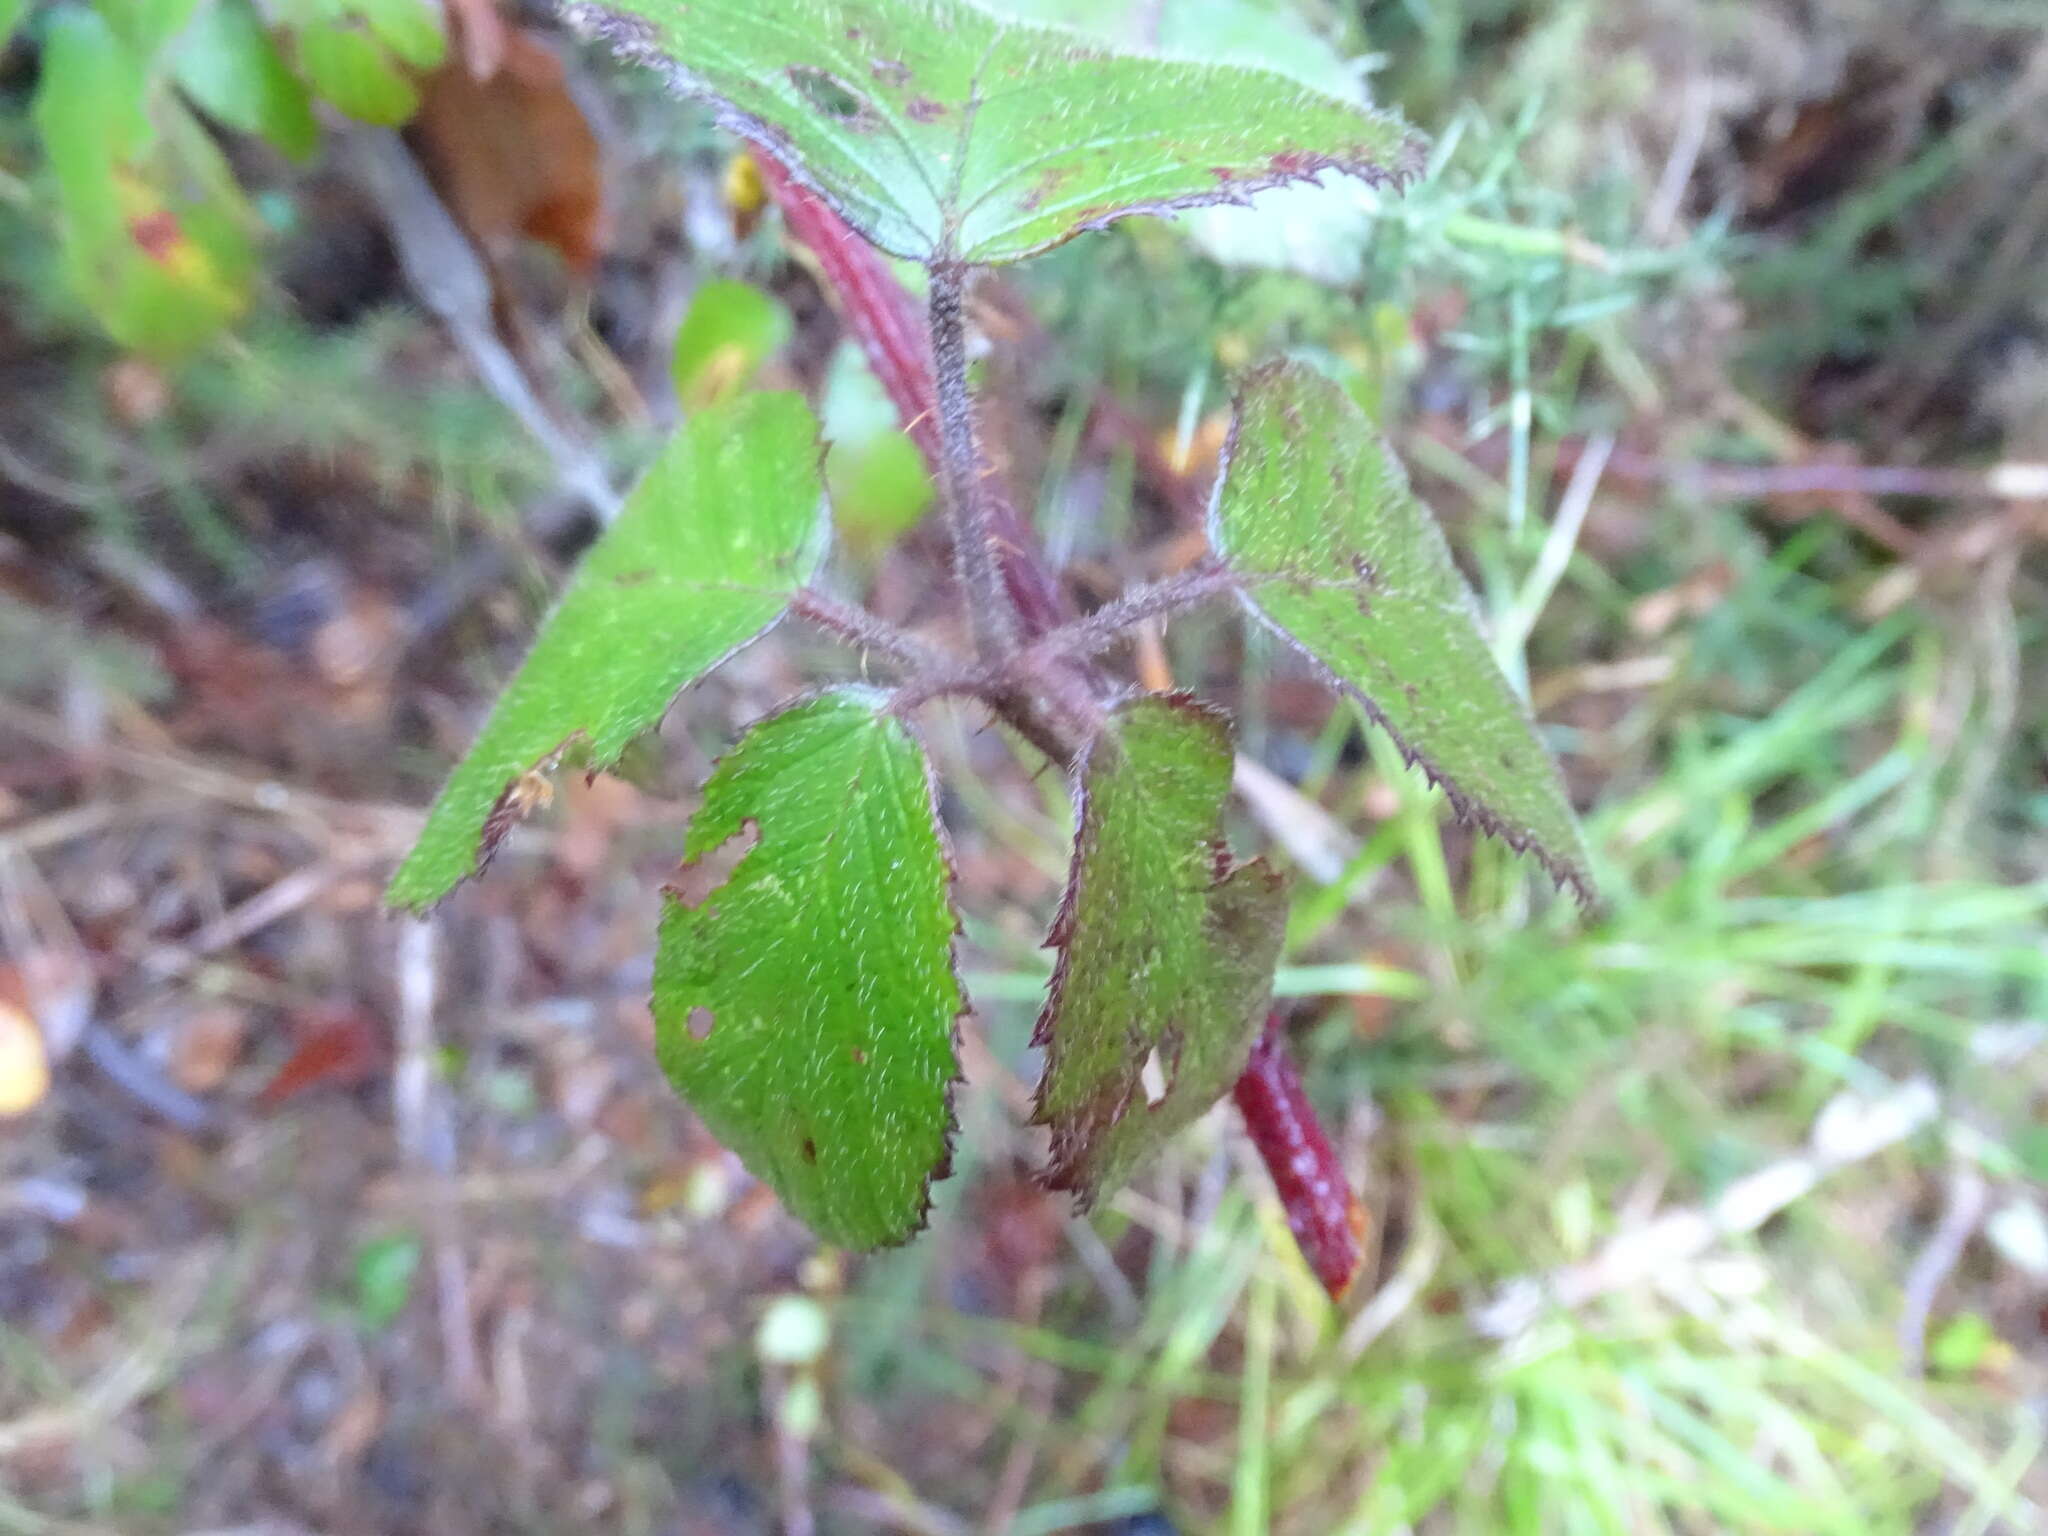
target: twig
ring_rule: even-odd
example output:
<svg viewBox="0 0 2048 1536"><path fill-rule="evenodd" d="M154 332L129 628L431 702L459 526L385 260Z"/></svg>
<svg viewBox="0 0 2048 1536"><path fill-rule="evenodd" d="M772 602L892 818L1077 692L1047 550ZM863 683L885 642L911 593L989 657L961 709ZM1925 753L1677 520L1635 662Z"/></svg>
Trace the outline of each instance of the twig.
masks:
<svg viewBox="0 0 2048 1536"><path fill-rule="evenodd" d="M353 175L371 195L383 215L407 279L424 306L443 323L486 389L516 418L547 455L563 485L603 525L615 520L623 504L602 464L592 451L566 433L545 410L521 366L498 336L491 319L491 283L482 262L397 133L381 129L359 129L342 139L342 152Z"/></svg>
<svg viewBox="0 0 2048 1536"><path fill-rule="evenodd" d="M1094 1281L1108 1308L1111 1323L1127 1329L1135 1324L1143 1313L1134 1289L1110 1250L1088 1219L1072 1214L1063 1224L1063 1231L1082 1267ZM1023 1100L1027 1113L1030 1102L1028 1089Z"/></svg>
<svg viewBox="0 0 2048 1536"><path fill-rule="evenodd" d="M1346 1326L1338 1344L1339 1357L1346 1361L1356 1361L1380 1336L1413 1307L1435 1277L1446 1248L1444 1232L1420 1200L1414 1200L1411 1212L1411 1235L1394 1274L1385 1281Z"/></svg>
<svg viewBox="0 0 2048 1536"><path fill-rule="evenodd" d="M1255 760L1240 754L1234 765L1234 788L1259 822L1302 869L1321 885L1334 885L1360 850L1358 840L1330 813L1291 784Z"/></svg>
<svg viewBox="0 0 2048 1536"><path fill-rule="evenodd" d="M79 1041L85 1056L111 1082L166 1123L191 1136L213 1129L218 1119L212 1106L168 1081L153 1065L134 1051L102 1022L89 1022Z"/></svg>
<svg viewBox="0 0 2048 1536"><path fill-rule="evenodd" d="M1950 1177L1947 1199L1939 1222L1911 1266L1903 1284L1901 1313L1897 1326L1898 1345L1906 1370L1918 1375L1925 1367L1926 1324L1939 1294L1983 1220L1989 1205L1989 1187L1979 1171L1965 1164L1957 1167Z"/></svg>
<svg viewBox="0 0 2048 1536"><path fill-rule="evenodd" d="M424 813L407 807L345 801L266 777L221 769L191 757L114 742L79 748L65 722L0 697L0 724L62 751L71 752L139 778L160 789L166 789L297 822L328 837L342 832L363 837L387 854L417 837Z"/></svg>
<svg viewBox="0 0 2048 1536"><path fill-rule="evenodd" d="M1020 1410L1021 1423L998 1477L983 1518L982 1529L986 1536L1000 1536L1009 1531L1028 1487L1047 1430L1054 1422L1053 1407L1060 1374L1051 1363L1020 1353L1024 1380ZM1046 1284L1041 1277L1036 1286L1036 1295L1022 1324L1027 1327L1038 1326Z"/></svg>
<svg viewBox="0 0 2048 1536"><path fill-rule="evenodd" d="M1647 205L1643 223L1644 237L1652 245L1665 245L1675 236L1686 190L1691 183L1713 116L1713 93L1706 77L1696 72L1688 77L1680 106L1679 120L1672 146Z"/></svg>
<svg viewBox="0 0 2048 1536"><path fill-rule="evenodd" d="M403 1161L446 1180L455 1173L456 1158L453 1121L434 1086L435 1038L434 1016L438 978L433 917L403 919L398 932L396 955L398 1057L392 1083L394 1122ZM431 1217L437 1312L441 1334L444 1374L457 1402L480 1405L487 1401L469 1297L468 1273L461 1243L459 1217L452 1202L437 1196L432 1203Z"/></svg>
<svg viewBox="0 0 2048 1536"><path fill-rule="evenodd" d="M1494 636L1496 653L1510 659L1518 674L1527 670L1521 654L1536 624L1566 570L1614 448L1613 438L1601 436L1589 439L1575 463L1538 558L1507 613L1502 616Z"/></svg>
<svg viewBox="0 0 2048 1536"><path fill-rule="evenodd" d="M2048 462L2011 461L1979 469L1901 465L1873 465L1822 460L1788 464L1750 465L1704 461L1673 461L1617 448L1609 460L1606 473L1616 481L1672 486L1708 496L1742 499L1805 497L1850 498L1841 508L1844 517L1873 540L1903 558L1920 558L1925 552L1925 537L1881 508L1859 499L1892 496L1967 501L2048 502ZM1560 445L1560 463L1573 462L1589 445L1575 440Z"/></svg>
<svg viewBox="0 0 2048 1536"><path fill-rule="evenodd" d="M321 861L294 871L206 924L179 943L160 945L141 956L140 968L158 979L182 976L197 967L204 958L232 946L313 901L351 870L351 865L335 861Z"/></svg>
<svg viewBox="0 0 2048 1536"><path fill-rule="evenodd" d="M154 475L132 476L104 491L68 480L37 466L4 439L0 439L0 477L45 500L76 510L91 510L105 503L128 500L153 488L158 483Z"/></svg>

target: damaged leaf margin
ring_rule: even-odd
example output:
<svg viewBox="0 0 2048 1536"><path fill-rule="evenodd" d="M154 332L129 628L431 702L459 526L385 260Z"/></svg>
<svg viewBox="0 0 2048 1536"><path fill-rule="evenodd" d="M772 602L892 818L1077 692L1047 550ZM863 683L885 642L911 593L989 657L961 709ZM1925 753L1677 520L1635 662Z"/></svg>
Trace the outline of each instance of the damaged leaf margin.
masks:
<svg viewBox="0 0 2048 1536"><path fill-rule="evenodd" d="M633 740L656 725L677 694L772 627L823 562L829 527L816 422L800 395L750 394L699 414L663 448L614 523L591 548L471 747L433 804L417 843L392 880L386 899L396 906L425 909L479 867L514 823L546 799L546 772L573 743L589 772L610 767Z"/></svg>
<svg viewBox="0 0 2048 1536"><path fill-rule="evenodd" d="M1563 782L1527 711L1495 661L1481 630L1478 608L1433 517L1414 494L1399 459L1340 387L1304 365L1279 361L1250 374L1239 396L1210 514L1211 547L1240 577L1242 599L1260 620L1309 658L1331 684L1355 700L1446 795L1458 817L1536 858L1551 876L1589 906L1595 899L1588 858Z"/></svg>
<svg viewBox="0 0 2048 1536"><path fill-rule="evenodd" d="M1263 1019L1285 927L1286 881L1261 859L1237 866L1228 852L1222 821L1234 760L1227 718L1184 694L1146 694L1119 703L1076 767L1077 831L1068 884L1046 942L1060 951L1034 1041L1048 1051L1032 1117L1052 1130L1045 1182L1076 1194L1084 1208L1123 1183L1136 1166L1227 1094L1244 1069Z"/></svg>
<svg viewBox="0 0 2048 1536"><path fill-rule="evenodd" d="M623 56L662 71L678 93L708 101L724 128L764 148L872 241L893 255L931 263L991 264L1020 260L1123 217L1245 201L1257 191L1338 171L1390 186L1420 174L1421 145L1402 122L1261 69L1174 61L1108 51L1074 32L1006 21L958 0L620 0L616 5L572 4L569 19Z"/></svg>
<svg viewBox="0 0 2048 1536"><path fill-rule="evenodd" d="M956 1030L968 1004L954 963L953 863L936 810L936 785L923 747L884 692L844 686L799 701L755 724L716 767L686 838L686 876L751 837L720 885L666 894L652 987L658 1051L665 1074L717 1138L823 1239L861 1249L904 1241L923 1227L933 1182L949 1171L955 1123L951 1094L959 1079Z"/></svg>

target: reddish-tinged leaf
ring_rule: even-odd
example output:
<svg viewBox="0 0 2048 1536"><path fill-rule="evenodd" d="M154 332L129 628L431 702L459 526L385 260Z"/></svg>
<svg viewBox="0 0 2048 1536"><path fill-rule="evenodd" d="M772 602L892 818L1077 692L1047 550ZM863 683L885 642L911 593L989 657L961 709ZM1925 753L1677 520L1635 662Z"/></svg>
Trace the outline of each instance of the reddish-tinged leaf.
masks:
<svg viewBox="0 0 2048 1536"><path fill-rule="evenodd" d="M1034 1117L1052 1129L1047 1182L1089 1203L1124 1182L1136 1165L1216 1103L1242 1071L1269 994L1285 916L1284 880L1261 861L1235 866L1223 837L1222 812L1231 785L1233 757L1225 718L1183 695L1141 695L1119 705L1083 755L1078 771L1076 842L1069 883L1047 942L1061 951L1036 1037L1048 1052Z"/></svg>
<svg viewBox="0 0 2048 1536"><path fill-rule="evenodd" d="M1297 1069L1285 1050L1277 1015L1271 1015L1232 1093L1247 1130L1269 1171L1295 1239L1312 1270L1333 1298L1342 1301L1359 1277L1368 1218L1363 1206L1350 1188L1331 1143L1307 1097Z"/></svg>
<svg viewBox="0 0 2048 1536"><path fill-rule="evenodd" d="M390 1063L390 1050L385 1034L369 1016L353 1008L336 1007L317 1010L297 1020L298 1038L293 1053L258 1096L258 1104L273 1108L321 1087L353 1088L375 1079Z"/></svg>

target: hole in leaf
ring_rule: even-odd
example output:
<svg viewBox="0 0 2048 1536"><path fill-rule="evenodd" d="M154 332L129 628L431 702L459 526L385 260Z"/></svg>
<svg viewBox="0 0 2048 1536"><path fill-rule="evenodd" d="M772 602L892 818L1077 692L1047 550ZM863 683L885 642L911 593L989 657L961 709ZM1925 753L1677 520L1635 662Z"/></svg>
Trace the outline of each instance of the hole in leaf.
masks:
<svg viewBox="0 0 2048 1536"><path fill-rule="evenodd" d="M826 71L808 65L788 69L789 77L807 103L827 117L850 126L861 126L873 119L868 102L845 82Z"/></svg>
<svg viewBox="0 0 2048 1536"><path fill-rule="evenodd" d="M692 1006L687 1015L685 1022L687 1031L692 1039L700 1042L709 1038L715 1023L715 1015L711 1009L702 1005Z"/></svg>
<svg viewBox="0 0 2048 1536"><path fill-rule="evenodd" d="M760 841L759 822L747 817L738 831L717 846L680 866L664 888L683 905L695 910L725 885L744 858Z"/></svg>
<svg viewBox="0 0 2048 1536"><path fill-rule="evenodd" d="M1159 1047L1155 1045L1148 1053L1141 1067L1140 1084L1145 1095L1148 1108L1156 1108L1168 1094L1169 1082L1166 1065Z"/></svg>

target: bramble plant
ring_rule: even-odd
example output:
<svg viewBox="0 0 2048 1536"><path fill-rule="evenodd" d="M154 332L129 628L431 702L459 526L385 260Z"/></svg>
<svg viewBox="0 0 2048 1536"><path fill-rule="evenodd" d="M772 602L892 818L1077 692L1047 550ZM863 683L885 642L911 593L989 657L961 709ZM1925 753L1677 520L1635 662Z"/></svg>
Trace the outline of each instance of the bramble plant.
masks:
<svg viewBox="0 0 2048 1536"><path fill-rule="evenodd" d="M973 654L951 655L819 590L828 526L814 417L796 394L745 393L699 411L668 445L588 556L428 818L388 894L399 907L429 908L488 857L566 753L594 772L657 723L677 693L792 613L891 663L895 686L827 686L756 722L714 769L686 838L687 860L738 859L718 888L696 900L671 888L661 922L652 996L663 1069L708 1125L824 1239L864 1248L917 1231L950 1153L956 1022L969 1005L954 967L950 861L914 716L941 694L974 698L1073 776L1078 828L1067 888L1048 940L1058 958L1036 1037L1047 1053L1035 1114L1052 1135L1048 1182L1092 1203L1233 1087L1253 1059L1282 942L1286 881L1262 861L1234 865L1222 835L1234 755L1227 719L1188 695L1136 693L1110 681L1095 662L1132 625L1227 596L1287 640L1389 733L1467 818L1539 860L1558 882L1589 898L1585 856L1560 780L1478 628L1475 605L1393 454L1338 385L1293 362L1268 363L1244 379L1209 518L1210 556L1176 578L1132 591L1085 618L1061 618L1044 568L984 471L968 379L965 299L975 269L1024 259L1120 218L1245 200L1253 191L1341 171L1393 189L1418 171L1419 146L1400 122L1261 71L1115 54L1063 32L1002 21L959 0L631 0L622 11L577 8L577 23L696 99L875 246L927 269L931 421L915 424L935 460Z"/></svg>

